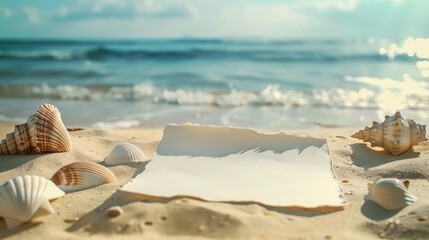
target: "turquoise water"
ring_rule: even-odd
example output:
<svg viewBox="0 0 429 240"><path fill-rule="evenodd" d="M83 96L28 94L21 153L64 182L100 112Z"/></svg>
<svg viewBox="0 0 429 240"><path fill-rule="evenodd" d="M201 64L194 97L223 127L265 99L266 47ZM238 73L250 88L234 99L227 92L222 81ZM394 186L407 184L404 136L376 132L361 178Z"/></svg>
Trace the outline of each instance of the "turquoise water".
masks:
<svg viewBox="0 0 429 240"><path fill-rule="evenodd" d="M41 103L49 102L59 106L66 124L95 127L162 127L168 123L194 122L204 124L227 125L247 127L286 129L328 126L352 126L368 124L373 120L381 120L385 114L391 114L400 109L405 116L424 123L429 117L425 112L429 109L429 89L416 66L416 57L397 56L393 61L378 53L380 47L388 47L391 42L387 40L362 39L348 40L293 40L285 41L194 39L178 39L174 40L115 41L0 40L0 120L11 121L24 121Z"/></svg>

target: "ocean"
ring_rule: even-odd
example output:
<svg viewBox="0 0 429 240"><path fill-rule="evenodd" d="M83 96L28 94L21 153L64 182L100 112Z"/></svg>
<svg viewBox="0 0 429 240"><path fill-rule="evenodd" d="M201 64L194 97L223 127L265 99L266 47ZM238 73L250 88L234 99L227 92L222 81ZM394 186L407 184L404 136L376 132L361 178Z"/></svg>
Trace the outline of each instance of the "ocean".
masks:
<svg viewBox="0 0 429 240"><path fill-rule="evenodd" d="M381 48L388 48L394 42L385 39L313 40L239 40L217 39L184 39L166 40L94 41L62 40L0 40L0 121L25 122L27 117L35 112L40 104L47 102L59 107L65 124L69 126L126 128L131 127L163 127L167 124L192 122L207 125L222 125L271 129L291 129L329 127L345 127L370 125L373 120L382 121L385 115L400 110L405 117L413 118L420 123L428 122L429 86L416 66L417 58L399 54L393 60L379 53Z"/></svg>

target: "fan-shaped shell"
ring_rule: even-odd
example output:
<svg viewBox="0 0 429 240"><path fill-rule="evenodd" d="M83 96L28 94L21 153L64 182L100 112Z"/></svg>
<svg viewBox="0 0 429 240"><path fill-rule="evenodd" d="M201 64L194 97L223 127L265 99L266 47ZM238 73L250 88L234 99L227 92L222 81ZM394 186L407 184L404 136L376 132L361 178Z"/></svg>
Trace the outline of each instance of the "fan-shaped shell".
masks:
<svg viewBox="0 0 429 240"><path fill-rule="evenodd" d="M26 175L17 177L8 181L4 184L0 186L0 216L4 218L8 228L13 228L32 219L35 215L37 216L54 213L55 211L50 204L49 200L58 198L64 195L64 192L54 185L51 181L39 176L31 175Z"/></svg>
<svg viewBox="0 0 429 240"><path fill-rule="evenodd" d="M51 179L59 188L65 192L69 192L87 189L104 184L109 183L116 183L117 179L115 175L107 168L99 164L92 162L75 162L61 168L53 175Z"/></svg>
<svg viewBox="0 0 429 240"><path fill-rule="evenodd" d="M124 142L125 143L120 143L115 146L112 150L111 154L107 157L105 159L105 163L111 165L115 165L133 162L139 162L147 160L147 159L144 153L140 148L133 144Z"/></svg>
<svg viewBox="0 0 429 240"><path fill-rule="evenodd" d="M417 201L417 197L410 193L407 189L404 183L397 179L393 178L383 178L378 180L373 184L369 183L368 188L369 192L365 197L365 199L370 200L376 203L384 208L388 210L396 210L401 209Z"/></svg>
<svg viewBox="0 0 429 240"><path fill-rule="evenodd" d="M0 142L0 155L5 154L25 154L33 152L39 153L48 152L65 152L71 150L71 139L61 119L61 115L58 109L54 105L48 104L42 104L35 114L29 117L26 123L15 126L14 132L7 134L5 139Z"/></svg>
<svg viewBox="0 0 429 240"><path fill-rule="evenodd" d="M384 122L380 123L374 121L372 126L359 131L352 135L351 137L362 140L366 142L370 142L372 147L376 146L384 148L394 155L399 155L420 142L426 141L426 125L417 124L413 119L403 119L399 111L392 116L386 116Z"/></svg>

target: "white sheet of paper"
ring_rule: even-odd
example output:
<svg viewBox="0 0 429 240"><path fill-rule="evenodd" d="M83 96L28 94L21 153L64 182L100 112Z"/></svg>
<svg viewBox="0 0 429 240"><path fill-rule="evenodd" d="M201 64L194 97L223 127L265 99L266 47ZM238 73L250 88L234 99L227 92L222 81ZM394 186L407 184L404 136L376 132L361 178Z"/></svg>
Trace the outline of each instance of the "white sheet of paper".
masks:
<svg viewBox="0 0 429 240"><path fill-rule="evenodd" d="M328 210L340 210L346 203L342 190L333 173L326 140L314 138L289 135L283 133L273 134L263 134L250 129L192 125L188 124L179 126L175 125L166 126L162 140L155 155L144 171L123 187L123 191L136 193L155 198L169 198L179 196L186 196L209 201L232 202L254 202L269 206L301 209Z"/></svg>

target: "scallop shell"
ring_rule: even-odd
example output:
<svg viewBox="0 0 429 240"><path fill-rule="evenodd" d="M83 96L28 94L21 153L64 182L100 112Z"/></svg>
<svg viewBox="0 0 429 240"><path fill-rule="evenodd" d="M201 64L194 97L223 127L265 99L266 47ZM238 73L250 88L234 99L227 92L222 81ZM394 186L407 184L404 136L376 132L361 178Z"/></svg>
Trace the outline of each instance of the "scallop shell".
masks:
<svg viewBox="0 0 429 240"><path fill-rule="evenodd" d="M65 192L70 192L87 189L108 183L116 183L117 179L113 173L107 168L99 164L92 162L75 162L65 166L60 169L53 175L51 179L59 188Z"/></svg>
<svg viewBox="0 0 429 240"><path fill-rule="evenodd" d="M13 154L25 154L34 152L38 153L51 152L65 152L71 150L71 139L61 119L61 115L58 109L54 106L50 104L44 104L39 107L37 113L29 117L26 123L15 126L14 132L7 134L5 139L2 140L0 144L0 155Z"/></svg>
<svg viewBox="0 0 429 240"><path fill-rule="evenodd" d="M392 116L386 116L384 122L380 123L374 121L372 126L359 131L352 135L351 137L359 139L365 142L370 142L372 147L376 146L384 148L394 155L398 155L406 151L411 147L418 144L420 142L426 141L426 125L417 124L413 119L403 119L399 111Z"/></svg>
<svg viewBox="0 0 429 240"><path fill-rule="evenodd" d="M55 211L50 204L49 200L58 198L64 195L64 192L54 185L51 181L39 176L31 175L26 175L17 177L8 181L4 184L0 186L0 216L4 218L7 228L14 228L30 220L34 217L54 213Z"/></svg>
<svg viewBox="0 0 429 240"><path fill-rule="evenodd" d="M408 206L417 201L417 197L410 193L407 189L406 185L398 179L392 178L383 178L378 180L373 184L369 183L368 188L369 192L365 197L366 200L370 200L376 203L384 208L388 210L396 210L401 209Z"/></svg>
<svg viewBox="0 0 429 240"><path fill-rule="evenodd" d="M133 144L124 142L125 143L120 143L115 146L112 150L111 154L107 157L105 159L105 163L111 165L115 165L133 162L141 162L147 160L147 159L144 153L140 148Z"/></svg>

